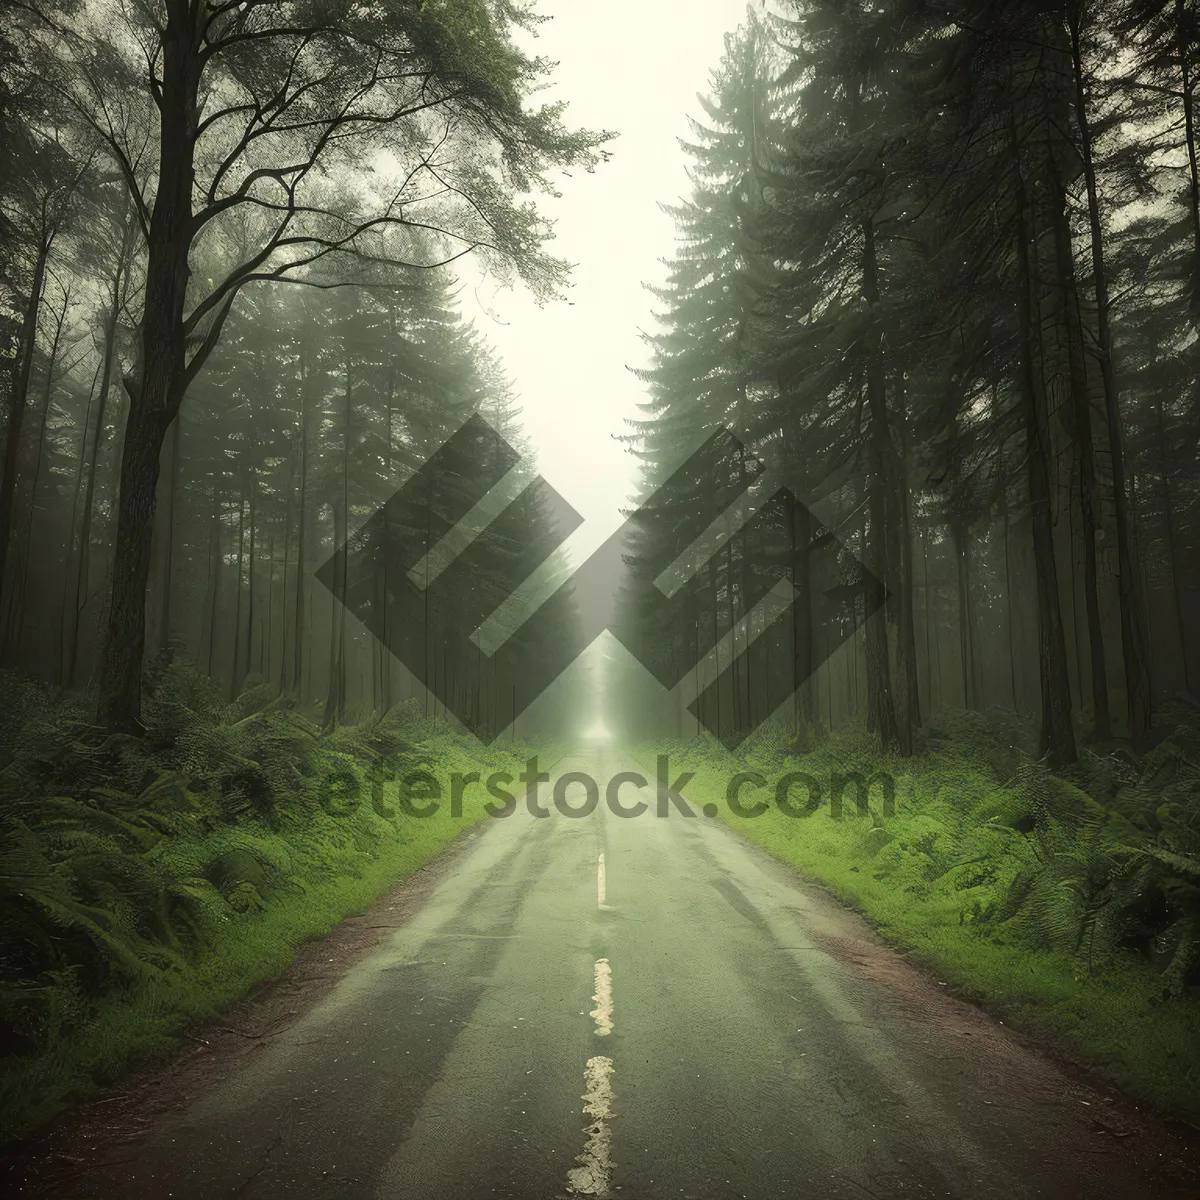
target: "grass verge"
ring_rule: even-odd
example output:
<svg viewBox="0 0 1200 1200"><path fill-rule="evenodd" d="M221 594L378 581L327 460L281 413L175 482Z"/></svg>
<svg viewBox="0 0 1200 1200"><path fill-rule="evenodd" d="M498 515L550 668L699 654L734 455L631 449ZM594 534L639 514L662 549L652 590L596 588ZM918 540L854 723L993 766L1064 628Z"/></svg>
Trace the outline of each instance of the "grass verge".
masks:
<svg viewBox="0 0 1200 1200"><path fill-rule="evenodd" d="M1130 1094L1176 1118L1200 1125L1200 993L1192 975L1173 975L1171 953L1142 938L1136 914L1147 909L1147 887L1120 892L1134 866L1112 867L1116 852L1096 848L1100 818L1047 816L1047 806L1084 803L1077 785L1004 763L1000 769L961 747L928 751L911 760L880 759L859 730L831 738L813 754L796 756L762 745L734 759L701 742L675 742L643 747L638 756L644 763L668 753L673 777L684 770L696 773L684 792L695 810L711 803L735 832L822 885L842 902L864 914L888 941L1011 1025L1041 1037L1072 1060L1104 1073ZM789 793L790 816L776 802L777 783L788 772L805 772L818 782L823 796L810 810L807 787L795 783ZM861 812L853 782L846 786L840 818L832 815L830 801L837 780L857 775L873 783ZM764 798L769 806L760 815L745 817L732 810L727 786L737 771L751 775L734 801L750 812ZM1116 933L1099 926L1098 912L1127 899ZM894 810L886 813L882 771L894 785ZM1157 926L1171 928L1160 914Z"/></svg>
<svg viewBox="0 0 1200 1200"><path fill-rule="evenodd" d="M66 701L24 687L26 719L9 734L0 780L4 801L0 869L0 1145L29 1134L63 1109L117 1080L131 1068L170 1051L182 1033L283 972L302 943L324 934L434 857L451 839L483 818L483 803L470 788L454 813L449 781L453 772L519 770L526 747L485 748L405 711L324 733L285 702L248 695L229 705L213 699L209 684L182 673L162 686L146 737L116 742L86 727ZM439 808L427 816L413 813L428 806L430 780L413 786L409 814L401 802L402 781L424 771L441 787Z"/></svg>

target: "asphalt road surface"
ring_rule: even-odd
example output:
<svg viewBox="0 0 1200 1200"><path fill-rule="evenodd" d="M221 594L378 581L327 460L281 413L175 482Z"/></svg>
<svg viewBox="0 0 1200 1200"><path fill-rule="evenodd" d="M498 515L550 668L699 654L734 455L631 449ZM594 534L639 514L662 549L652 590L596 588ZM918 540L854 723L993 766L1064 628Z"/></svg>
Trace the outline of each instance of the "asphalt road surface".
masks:
<svg viewBox="0 0 1200 1200"><path fill-rule="evenodd" d="M317 1003L135 1139L107 1149L58 1195L144 1197L374 1197L399 1200L770 1197L1117 1198L1189 1194L1161 1181L1172 1144L1124 1103L1063 1069L888 949L854 916L712 819L616 818L602 803L592 816L488 820L416 910L335 980ZM585 770L601 782L636 765L601 745L555 770Z"/></svg>

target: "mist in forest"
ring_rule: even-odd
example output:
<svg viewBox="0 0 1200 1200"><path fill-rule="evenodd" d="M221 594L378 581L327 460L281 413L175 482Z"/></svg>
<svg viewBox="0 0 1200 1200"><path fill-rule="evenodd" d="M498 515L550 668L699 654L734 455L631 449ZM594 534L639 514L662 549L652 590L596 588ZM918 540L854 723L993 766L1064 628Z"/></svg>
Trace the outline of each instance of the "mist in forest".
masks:
<svg viewBox="0 0 1200 1200"><path fill-rule="evenodd" d="M30 1195L779 1195L1194 1195L1200 1012L1200 182L1195 105L1200 36L1194 5L1165 0L1063 0L1053 3L779 0L577 4L499 0L0 0L0 1138L7 1175ZM915 1003L939 1038L973 1038L961 1070L933 1057L905 1014ZM801 1137L770 1131L761 1097L804 1116ZM262 1045L253 1083L237 1041Z"/></svg>

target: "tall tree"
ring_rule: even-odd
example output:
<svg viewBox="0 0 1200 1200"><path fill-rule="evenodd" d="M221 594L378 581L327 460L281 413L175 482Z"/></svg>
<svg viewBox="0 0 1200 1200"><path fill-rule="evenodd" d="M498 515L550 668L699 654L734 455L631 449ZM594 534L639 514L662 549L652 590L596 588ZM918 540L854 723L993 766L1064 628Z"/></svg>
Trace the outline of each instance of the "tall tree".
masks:
<svg viewBox="0 0 1200 1200"><path fill-rule="evenodd" d="M89 11L70 42L54 84L65 102L93 129L128 184L145 242L146 280L137 359L123 380L130 399L124 441L108 628L101 681L101 717L109 729L138 729L147 581L161 447L186 391L216 346L239 292L251 283L289 280L325 286L348 282L365 266L407 273L480 249L548 293L562 281L565 265L539 251L546 228L532 206L517 202L516 193L544 189L547 168L596 162L601 136L565 130L559 105L529 110L525 99L546 68L516 48L513 27L531 28L533 17L505 3L400 3L381 9L308 2L208 3L204 0L164 0L150 7ZM201 247L224 261L212 275L195 270Z"/></svg>

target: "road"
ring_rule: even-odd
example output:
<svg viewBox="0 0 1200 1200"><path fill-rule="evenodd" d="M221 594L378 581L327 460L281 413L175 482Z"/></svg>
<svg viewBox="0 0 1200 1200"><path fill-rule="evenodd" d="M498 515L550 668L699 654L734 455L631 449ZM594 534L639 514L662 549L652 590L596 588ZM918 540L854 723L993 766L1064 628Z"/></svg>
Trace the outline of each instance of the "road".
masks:
<svg viewBox="0 0 1200 1200"><path fill-rule="evenodd" d="M341 975L314 1006L132 1142L113 1149L57 1195L144 1197L368 1197L395 1200L470 1200L499 1197L750 1198L796 1197L1129 1198L1174 1194L1148 1174L1171 1147L1128 1106L1062 1069L882 945L861 921L712 819L619 819L601 804L592 816L489 820L410 917ZM583 770L601 781L636 766L601 743L556 770Z"/></svg>

